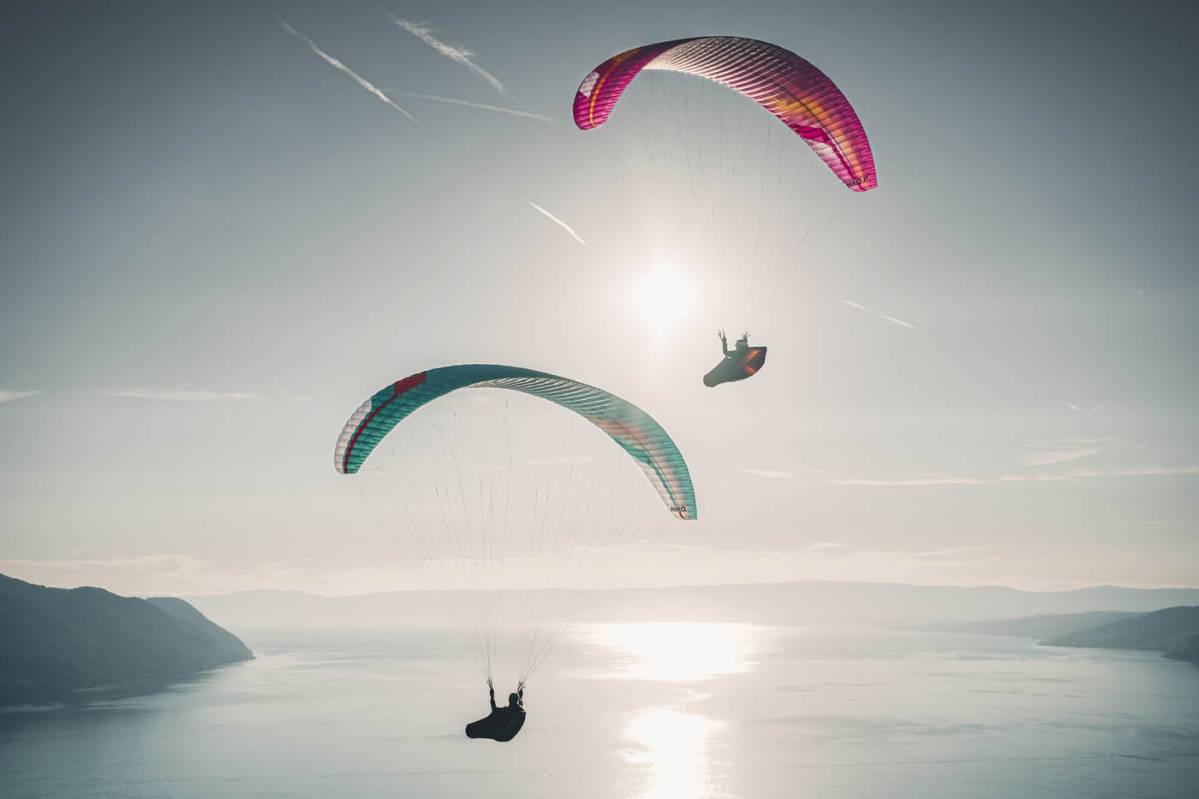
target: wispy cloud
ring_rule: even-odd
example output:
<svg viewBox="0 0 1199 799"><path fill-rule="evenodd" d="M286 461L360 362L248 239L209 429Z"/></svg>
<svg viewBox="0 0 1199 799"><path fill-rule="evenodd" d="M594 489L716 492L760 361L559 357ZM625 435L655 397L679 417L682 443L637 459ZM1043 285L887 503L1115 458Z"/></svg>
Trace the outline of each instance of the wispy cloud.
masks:
<svg viewBox="0 0 1199 799"><path fill-rule="evenodd" d="M996 559L990 547L971 545L941 547L916 545L910 550L864 547L850 541L816 541L791 549L720 547L694 544L670 545L657 541L637 541L627 549L648 575L661 576L663 564L671 564L669 571L700 576L694 583L767 582L805 580L903 582L934 585L988 584L991 580L976 580L977 575L989 571L986 565Z"/></svg>
<svg viewBox="0 0 1199 799"><path fill-rule="evenodd" d="M504 93L505 89L501 81L472 60L473 52L461 47L450 45L434 36L430 27L423 24L414 23L385 10L384 12L393 23L412 34L444 56L466 67L491 85L500 93Z"/></svg>
<svg viewBox="0 0 1199 799"><path fill-rule="evenodd" d="M898 318L875 311L868 307L852 300L845 298L841 301L847 306L857 310L877 316L877 317L893 324L909 329L915 329L916 325Z"/></svg>
<svg viewBox="0 0 1199 799"><path fill-rule="evenodd" d="M562 228L564 230L580 244L586 246L586 242L579 236L571 226L545 208L530 200L526 199L525 202L530 206Z"/></svg>
<svg viewBox="0 0 1199 799"><path fill-rule="evenodd" d="M880 487L913 487L936 486L969 485L985 485L996 481L970 476L946 474L935 474L931 475L916 476L894 479L846 479L833 481L833 485Z"/></svg>
<svg viewBox="0 0 1199 799"><path fill-rule="evenodd" d="M431 588L439 587L439 582L419 583L420 575L404 569L384 572L369 564L344 565L325 558L294 558L281 560L245 562L239 565L209 560L188 554L160 552L134 556L83 556L64 559L0 559L0 572L36 583L60 587L99 586L119 594L150 596L210 595L242 590L301 590L332 595L368 590L386 591L399 584Z"/></svg>
<svg viewBox="0 0 1199 799"><path fill-rule="evenodd" d="M280 19L280 24L288 34L304 41L315 54L331 66L349 76L362 88L419 126L420 124L413 115L393 101L385 92L355 72L340 60L330 55L323 50L311 39L291 26L286 22Z"/></svg>
<svg viewBox="0 0 1199 799"><path fill-rule="evenodd" d="M99 392L104 396L115 398L168 402L193 403L222 403L255 402L263 399L261 395L244 392L222 392L203 390L181 389L134 388Z"/></svg>
<svg viewBox="0 0 1199 799"><path fill-rule="evenodd" d="M848 548L848 544L838 542L818 541L814 541L804 547L802 551L814 552L818 552L844 549Z"/></svg>
<svg viewBox="0 0 1199 799"><path fill-rule="evenodd" d="M738 467L739 472L764 479L779 480L791 479L796 476L793 472L780 470L764 469L748 467Z"/></svg>
<svg viewBox="0 0 1199 799"><path fill-rule="evenodd" d="M1090 447L1060 448L1042 450L1028 453L1024 456L1023 461L1026 466L1045 466L1061 464L1087 457L1102 451L1102 446L1092 446Z"/></svg>
<svg viewBox="0 0 1199 799"><path fill-rule="evenodd" d="M1157 465L1142 466L1112 469L1076 469L1059 472L1005 475L999 478L1000 482L1051 482L1113 478L1179 477L1199 475L1199 466L1179 467L1164 467Z"/></svg>
<svg viewBox="0 0 1199 799"><path fill-rule="evenodd" d="M24 391L4 389L0 389L0 404L14 401L33 396L39 394L40 392L33 390Z"/></svg>
<svg viewBox="0 0 1199 799"><path fill-rule="evenodd" d="M1027 482L1056 482L1107 479L1199 476L1199 466L1177 467L1164 467L1155 465L1110 469L1075 469L1056 472L1042 472L1022 474L1007 474L996 477L985 477L942 474L891 479L846 479L833 481L833 485L872 487L906 487L994 485Z"/></svg>
<svg viewBox="0 0 1199 799"><path fill-rule="evenodd" d="M556 124L557 120L545 115L513 108L441 96L391 89L391 92L413 98L438 102L532 119L549 124Z"/></svg>
<svg viewBox="0 0 1199 799"><path fill-rule="evenodd" d="M155 553L139 556L51 559L0 559L0 568L3 572L35 583L63 587L86 585L101 586L119 593L173 594L181 589L192 589L192 582L190 578L206 570L210 564L190 555Z"/></svg>
<svg viewBox="0 0 1199 799"><path fill-rule="evenodd" d="M941 560L948 557L977 553L981 553L989 551L988 547L974 545L970 546L950 547L921 551L869 550L858 550L856 554L886 558L897 558L907 560Z"/></svg>
<svg viewBox="0 0 1199 799"><path fill-rule="evenodd" d="M1071 402L1065 402L1066 406L1070 409L1077 412L1082 410L1079 406Z"/></svg>

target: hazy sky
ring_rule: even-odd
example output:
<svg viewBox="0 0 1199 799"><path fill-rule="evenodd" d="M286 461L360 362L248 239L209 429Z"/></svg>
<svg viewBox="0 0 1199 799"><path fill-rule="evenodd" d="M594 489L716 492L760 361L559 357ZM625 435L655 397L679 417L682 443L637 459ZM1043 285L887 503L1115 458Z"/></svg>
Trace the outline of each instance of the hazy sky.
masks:
<svg viewBox="0 0 1199 799"><path fill-rule="evenodd" d="M692 465L702 521L666 525L620 561L612 584L832 578L1044 587L1199 584L1199 232L1199 170L1193 140L1199 125L1199 16L1192 3L565 3L383 3L408 29L374 3L4 3L0 35L0 571L53 584L95 583L126 592L194 593L264 587L346 592L404 586L406 565L380 548L377 525L330 459L343 420L378 387L417 370L446 363L501 362L540 368L602 386L642 405L669 429ZM880 188L854 196L817 168L782 184L780 215L798 208L789 189L837 206L797 263L788 266L782 292L740 283L743 264L714 263L703 236L738 225L740 201L720 200L710 230L680 237L693 206L603 142L654 124L652 90L633 84L629 114L590 134L575 130L569 109L578 81L608 55L638 44L708 32L765 38L800 53L829 73L850 97L871 134ZM708 390L699 381L718 356L715 328L749 329L771 349L767 368L750 382ZM693 154L736 146L728 118L758 110L730 104L698 127ZM680 76L654 76L654 91L710 96ZM768 171L770 155L748 152L740 180ZM520 111L522 115L432 100L428 95ZM778 157L817 163L800 143Z"/></svg>

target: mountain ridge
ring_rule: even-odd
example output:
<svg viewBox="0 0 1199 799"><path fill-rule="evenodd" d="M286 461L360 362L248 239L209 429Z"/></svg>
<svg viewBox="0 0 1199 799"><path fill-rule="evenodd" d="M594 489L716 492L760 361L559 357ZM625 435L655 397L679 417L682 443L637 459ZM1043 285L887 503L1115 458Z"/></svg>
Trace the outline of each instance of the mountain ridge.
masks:
<svg viewBox="0 0 1199 799"><path fill-rule="evenodd" d="M1044 643L1055 646L1159 650L1168 658L1199 662L1199 606L1176 606L1115 621L1052 638Z"/></svg>
<svg viewBox="0 0 1199 799"><path fill-rule="evenodd" d="M143 598L125 597L91 585L72 589L44 587L0 574L0 700L0 706L70 701L84 691L125 691L134 693L226 664L253 658L253 654L240 640L181 599L166 597Z"/></svg>
<svg viewBox="0 0 1199 799"><path fill-rule="evenodd" d="M792 624L873 624L912 628L944 624L978 622L1046 614L1063 614L1094 611L1147 612L1175 605L1199 604L1199 589L1142 589L1103 585L1063 591L1028 591L1002 586L918 586L905 584L840 581L793 581L789 582L652 588L621 588L557 590L565 606L582 606L578 621L711 621ZM193 604L215 620L228 625L279 626L341 624L366 625L454 621L448 597L458 592L405 590L329 597L301 592L264 590L187 597ZM530 591L506 591L503 597L526 598Z"/></svg>

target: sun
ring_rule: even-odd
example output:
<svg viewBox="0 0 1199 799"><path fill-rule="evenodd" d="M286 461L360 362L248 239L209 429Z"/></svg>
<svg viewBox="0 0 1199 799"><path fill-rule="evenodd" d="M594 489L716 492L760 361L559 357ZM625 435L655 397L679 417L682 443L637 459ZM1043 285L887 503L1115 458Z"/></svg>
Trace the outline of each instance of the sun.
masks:
<svg viewBox="0 0 1199 799"><path fill-rule="evenodd" d="M636 307L643 319L659 332L666 332L688 313L691 307L694 292L690 280L684 275L670 268L659 267L647 273L640 279L633 296Z"/></svg>

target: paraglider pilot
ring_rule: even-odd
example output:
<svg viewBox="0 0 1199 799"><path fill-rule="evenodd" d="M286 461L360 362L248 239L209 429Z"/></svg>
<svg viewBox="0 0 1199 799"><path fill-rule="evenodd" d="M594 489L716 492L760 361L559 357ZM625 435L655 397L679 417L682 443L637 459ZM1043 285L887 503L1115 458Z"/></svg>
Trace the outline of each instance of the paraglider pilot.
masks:
<svg viewBox="0 0 1199 799"><path fill-rule="evenodd" d="M719 337L721 341L723 358L703 379L705 386L712 387L728 382L743 380L756 374L764 365L767 347L749 347L747 332L736 341L733 350L729 349L724 331L719 331Z"/></svg>
<svg viewBox="0 0 1199 799"><path fill-rule="evenodd" d="M725 357L735 357L740 354L745 352L748 347L748 332L744 333L742 337L735 342L735 348L732 352L728 349L727 342L727 337L722 329L718 334L722 344L722 352Z"/></svg>
<svg viewBox="0 0 1199 799"><path fill-rule="evenodd" d="M508 705L502 708L496 705L493 683L489 677L488 683L491 712L487 717L468 724L464 730L469 738L486 738L502 742L511 741L521 729L525 720L525 711L523 707L523 681L519 682L516 692L509 694Z"/></svg>

